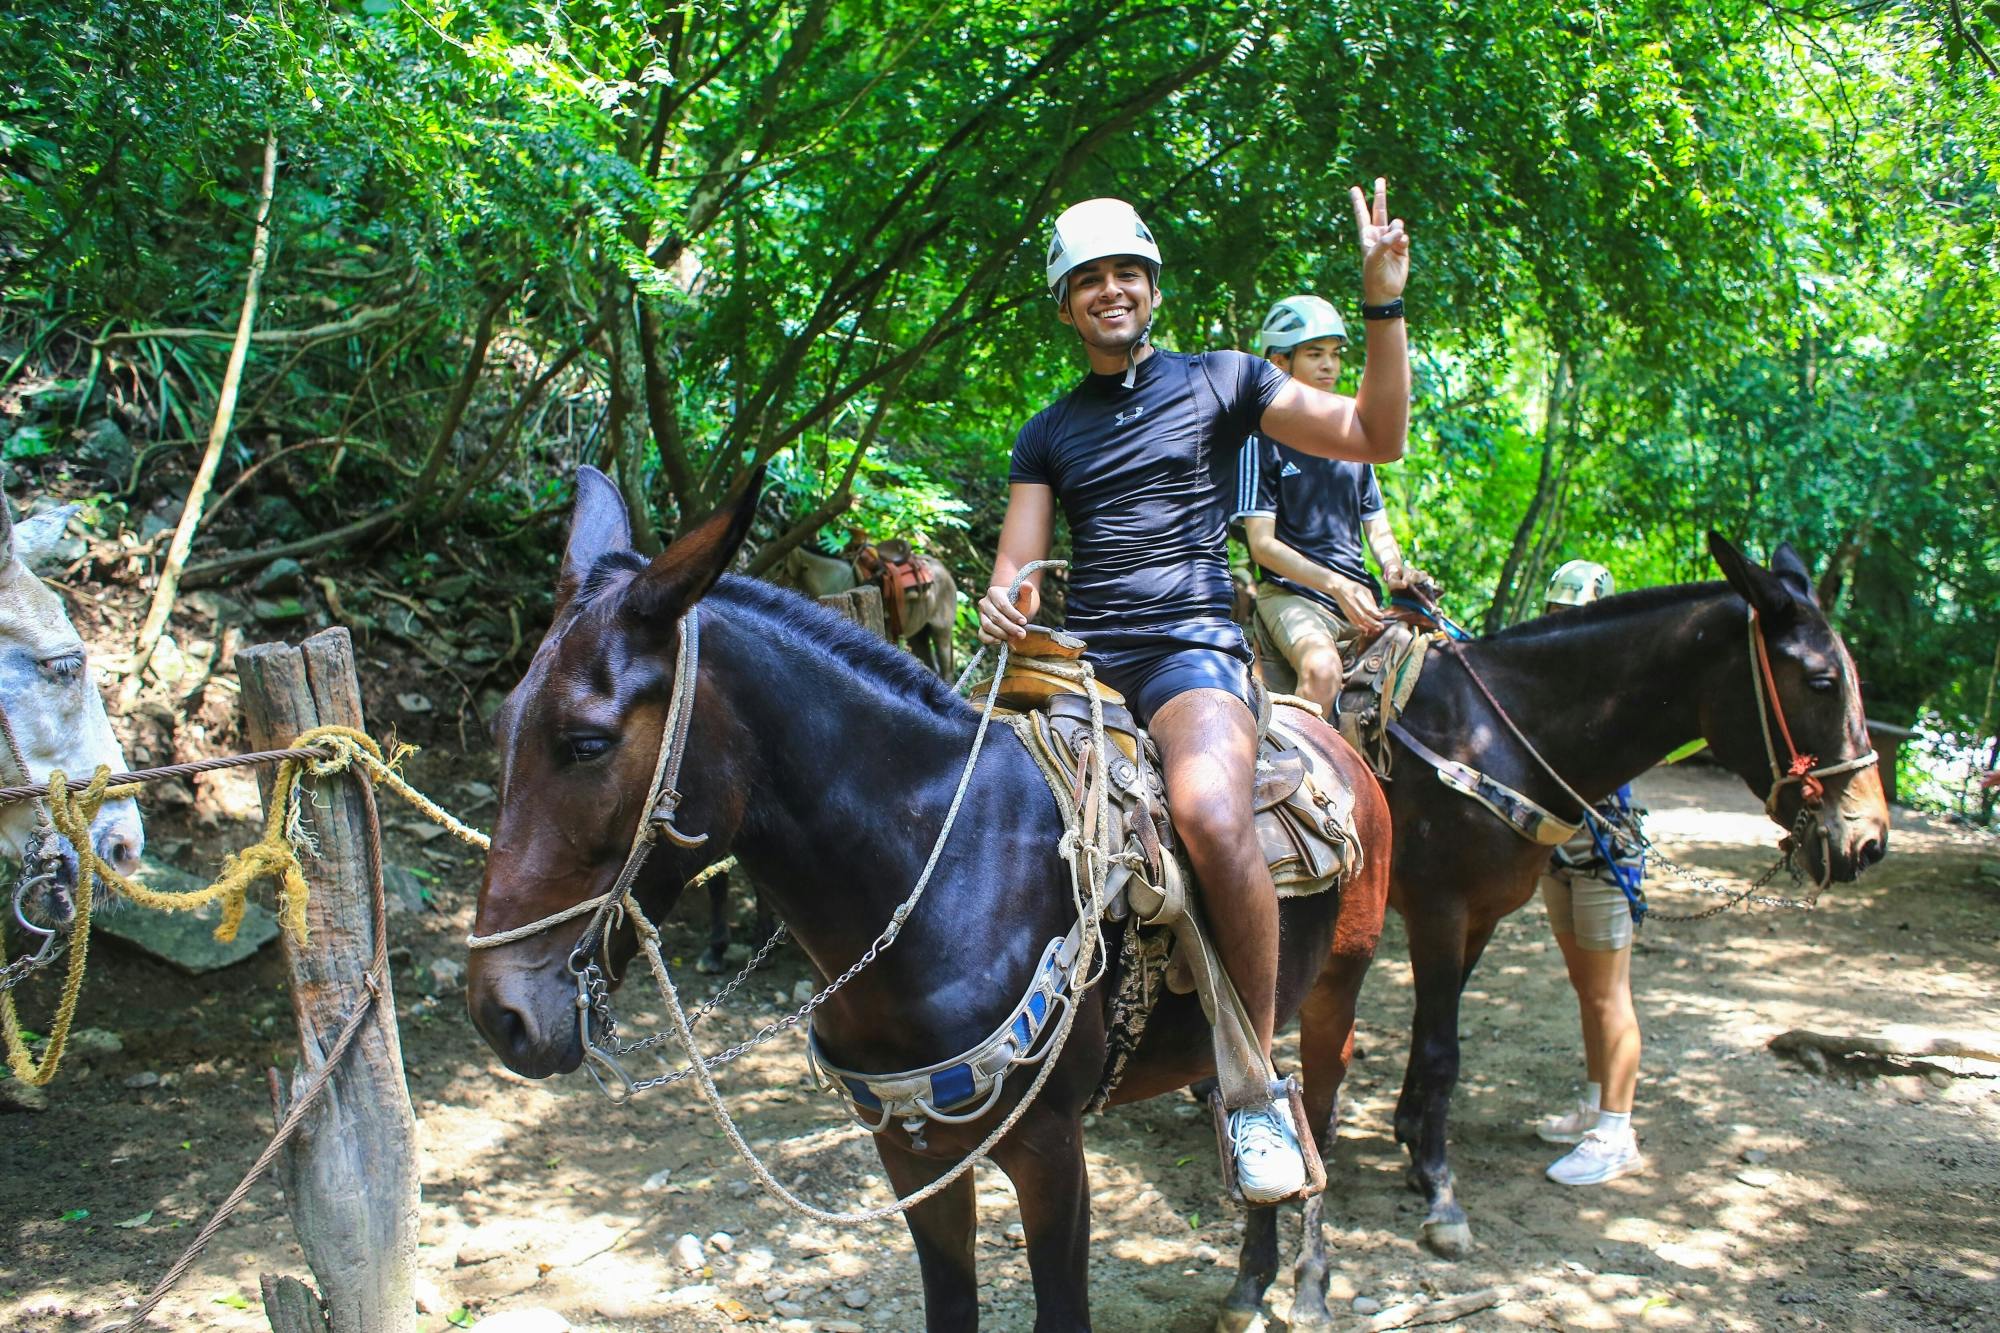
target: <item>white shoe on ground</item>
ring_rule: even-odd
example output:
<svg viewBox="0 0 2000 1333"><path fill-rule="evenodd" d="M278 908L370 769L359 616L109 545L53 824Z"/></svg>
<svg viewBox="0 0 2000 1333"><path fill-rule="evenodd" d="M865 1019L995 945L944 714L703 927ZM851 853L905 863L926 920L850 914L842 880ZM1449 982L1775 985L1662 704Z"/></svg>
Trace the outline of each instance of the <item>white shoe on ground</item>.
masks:
<svg viewBox="0 0 2000 1333"><path fill-rule="evenodd" d="M1258 1204L1274 1203L1297 1194L1306 1185L1306 1166L1286 1100L1276 1100L1263 1106L1240 1108L1229 1112L1228 1133L1240 1190L1247 1202Z"/></svg>
<svg viewBox="0 0 2000 1333"><path fill-rule="evenodd" d="M1612 1137L1593 1130L1584 1134L1576 1148L1548 1168L1545 1175L1554 1182L1567 1185L1589 1185L1603 1183L1642 1170L1645 1162L1636 1145L1636 1138L1628 1134Z"/></svg>
<svg viewBox="0 0 2000 1333"><path fill-rule="evenodd" d="M1544 1118L1538 1124L1536 1134L1544 1141L1553 1143L1576 1144L1597 1124L1599 1110L1580 1098L1569 1112Z"/></svg>

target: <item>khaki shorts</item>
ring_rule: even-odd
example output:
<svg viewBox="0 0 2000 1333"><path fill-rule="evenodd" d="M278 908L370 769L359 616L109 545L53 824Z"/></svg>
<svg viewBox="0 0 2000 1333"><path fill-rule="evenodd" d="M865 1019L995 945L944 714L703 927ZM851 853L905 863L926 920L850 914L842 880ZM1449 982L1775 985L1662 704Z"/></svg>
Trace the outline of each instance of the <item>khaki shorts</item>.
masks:
<svg viewBox="0 0 2000 1333"><path fill-rule="evenodd" d="M1633 938L1633 923L1627 898L1618 886L1593 877L1577 876L1561 869L1540 876L1539 883L1552 931L1574 935L1581 949L1603 952L1630 948Z"/></svg>
<svg viewBox="0 0 2000 1333"><path fill-rule="evenodd" d="M1340 654L1343 670L1352 664L1353 649L1363 636L1359 628L1317 600L1290 592L1272 583L1259 583L1256 594L1257 614L1262 640L1296 669L1301 655L1314 641L1330 641Z"/></svg>

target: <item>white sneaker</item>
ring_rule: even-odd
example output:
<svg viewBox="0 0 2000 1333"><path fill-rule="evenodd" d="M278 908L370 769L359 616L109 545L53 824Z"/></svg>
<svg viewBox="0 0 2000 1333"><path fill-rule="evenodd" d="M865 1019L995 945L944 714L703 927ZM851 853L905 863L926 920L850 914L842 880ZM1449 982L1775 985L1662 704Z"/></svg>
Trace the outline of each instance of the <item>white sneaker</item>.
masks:
<svg viewBox="0 0 2000 1333"><path fill-rule="evenodd" d="M1636 1145L1636 1138L1628 1134L1612 1137L1592 1130L1584 1134L1577 1147L1549 1167L1546 1176L1556 1183L1568 1185L1600 1184L1642 1170L1645 1162Z"/></svg>
<svg viewBox="0 0 2000 1333"><path fill-rule="evenodd" d="M1536 1133L1544 1142L1576 1144L1596 1126L1599 1110L1579 1098L1570 1112L1544 1118L1538 1124Z"/></svg>
<svg viewBox="0 0 2000 1333"><path fill-rule="evenodd" d="M1228 1127L1231 1151L1235 1161L1238 1185L1246 1201L1257 1204L1273 1203L1295 1196L1306 1185L1306 1166L1286 1101L1276 1100L1261 1107L1240 1108L1229 1112Z"/></svg>

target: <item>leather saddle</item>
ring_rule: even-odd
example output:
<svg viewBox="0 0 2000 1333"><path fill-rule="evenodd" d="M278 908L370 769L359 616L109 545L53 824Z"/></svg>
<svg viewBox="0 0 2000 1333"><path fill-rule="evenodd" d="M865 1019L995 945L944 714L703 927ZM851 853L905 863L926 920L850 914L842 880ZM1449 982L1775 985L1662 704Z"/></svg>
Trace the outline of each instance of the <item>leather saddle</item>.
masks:
<svg viewBox="0 0 2000 1333"><path fill-rule="evenodd" d="M1314 745L1301 721L1313 715L1306 707L1281 699L1260 709L1260 735L1253 794L1257 834L1280 897L1308 896L1336 886L1361 867L1362 852L1353 824L1354 796L1329 757ZM1072 660L1082 653L1082 641L1059 631L1031 631L1030 641L1011 654L995 705L1039 758L1052 785L1061 782L1072 802L1083 797L1092 732L1090 701L1081 682L1046 669L1044 659ZM1106 736L1114 752L1106 766L1114 818L1122 822L1129 850L1139 853L1150 881L1157 884L1167 872L1163 859L1178 855L1157 751L1115 689L1097 684ZM1123 883L1133 866L1121 861L1107 887L1107 903L1115 917ZM984 703L990 677L969 691L974 704Z"/></svg>
<svg viewBox="0 0 2000 1333"><path fill-rule="evenodd" d="M1336 703L1335 722L1343 737L1366 760L1378 777L1386 777L1390 761L1388 730L1404 710L1420 678L1430 648L1445 636L1398 619L1390 619L1376 636L1360 646L1347 670Z"/></svg>
<svg viewBox="0 0 2000 1333"><path fill-rule="evenodd" d="M877 543L860 542L849 549L848 556L858 581L878 585L883 597L885 619L892 638L899 640L905 637L906 597L929 587L932 580L931 568L904 539L888 539Z"/></svg>

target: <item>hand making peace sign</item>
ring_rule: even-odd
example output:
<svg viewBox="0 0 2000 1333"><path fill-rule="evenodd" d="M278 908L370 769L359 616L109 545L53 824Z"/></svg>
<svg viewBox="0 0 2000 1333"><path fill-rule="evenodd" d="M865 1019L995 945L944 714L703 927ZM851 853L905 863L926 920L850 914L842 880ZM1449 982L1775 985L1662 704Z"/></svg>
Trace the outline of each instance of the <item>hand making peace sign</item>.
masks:
<svg viewBox="0 0 2000 1333"><path fill-rule="evenodd" d="M1361 186L1351 187L1350 195L1356 219L1362 251L1362 301L1372 305L1385 304L1401 296L1407 282L1409 267L1409 237L1402 218L1390 219L1386 202L1386 180L1379 177L1375 179L1372 211Z"/></svg>

